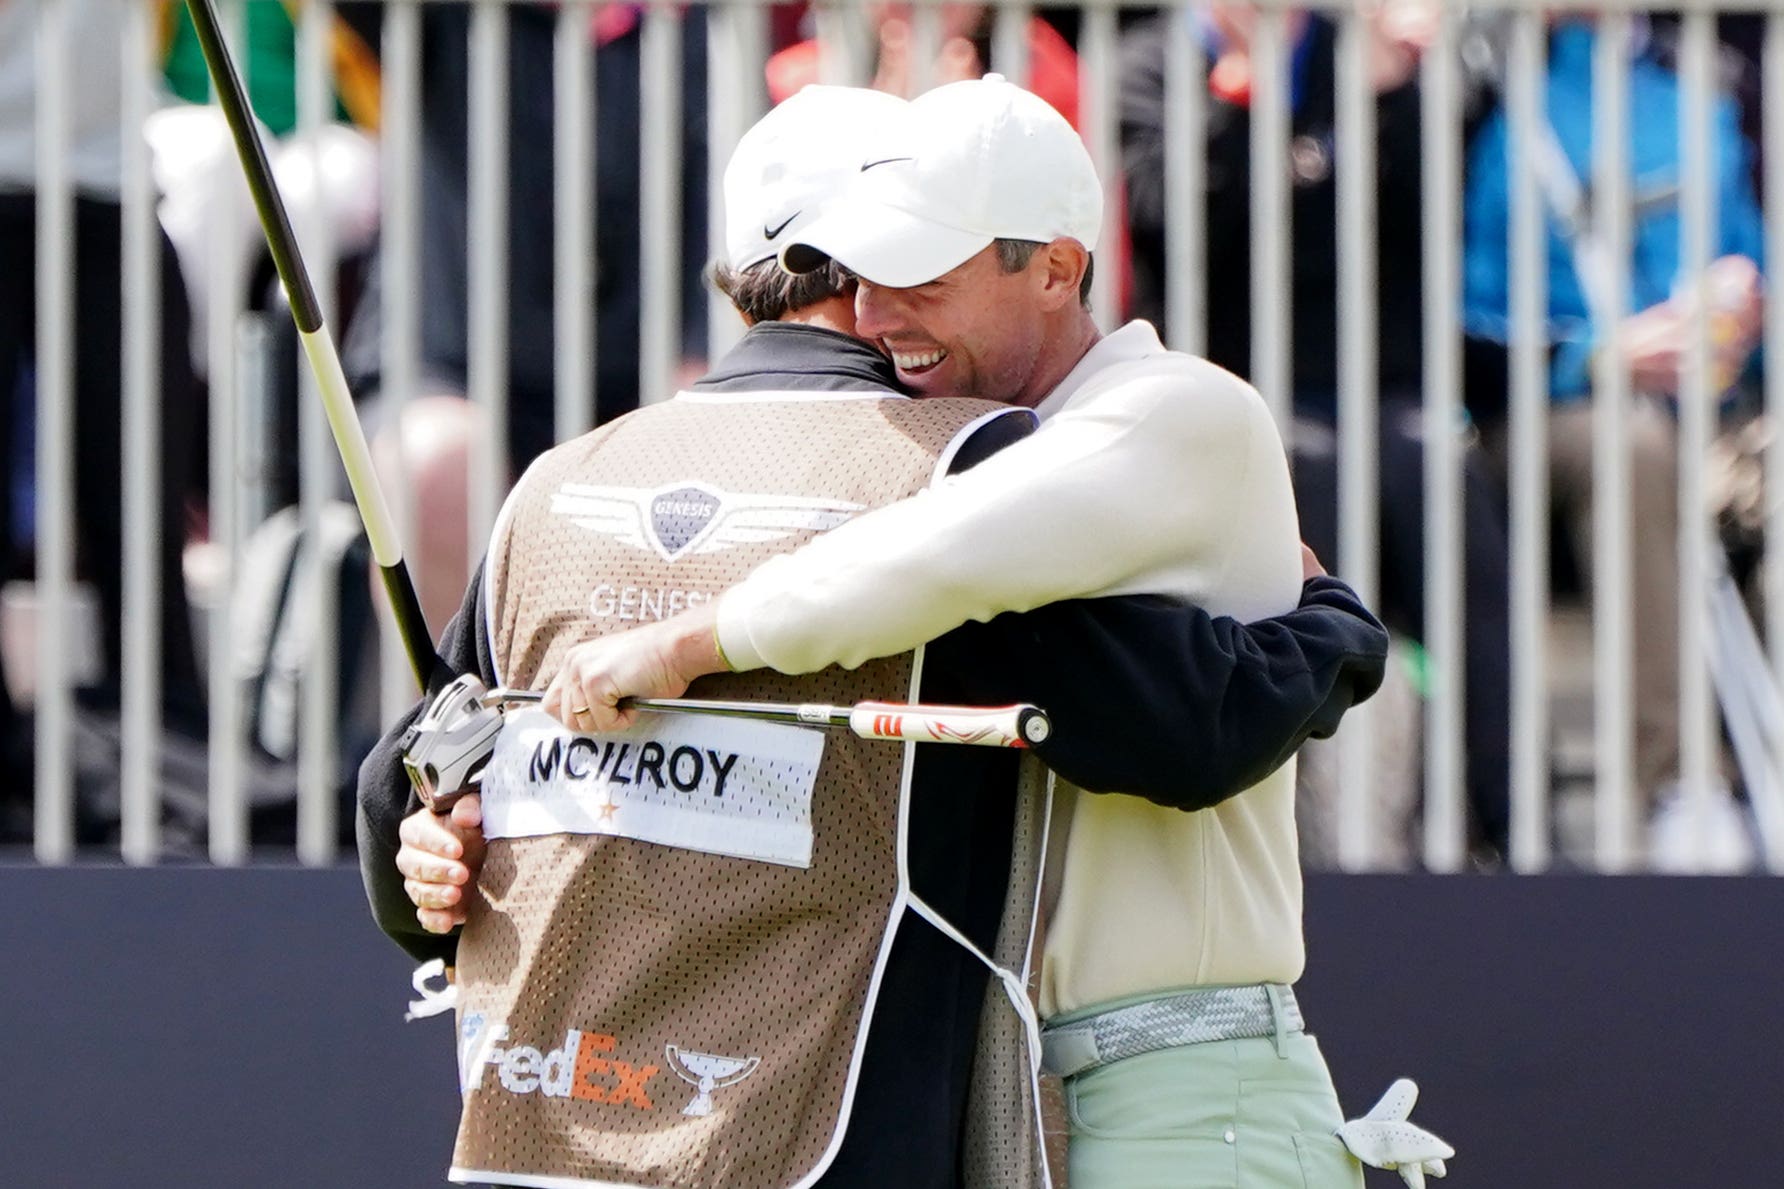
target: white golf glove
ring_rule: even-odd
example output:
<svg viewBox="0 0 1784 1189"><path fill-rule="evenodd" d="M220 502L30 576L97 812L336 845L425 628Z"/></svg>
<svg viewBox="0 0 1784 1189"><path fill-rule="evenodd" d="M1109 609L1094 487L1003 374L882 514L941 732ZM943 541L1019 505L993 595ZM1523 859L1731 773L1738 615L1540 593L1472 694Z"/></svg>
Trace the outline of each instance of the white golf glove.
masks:
<svg viewBox="0 0 1784 1189"><path fill-rule="evenodd" d="M412 985L420 998L409 1002L409 1009L404 1018L406 1022L427 1018L453 1010L457 1003L458 988L448 976L443 958L435 958L417 967L412 976ZM428 984L435 979L442 980L442 986L436 988Z"/></svg>
<svg viewBox="0 0 1784 1189"><path fill-rule="evenodd" d="M1424 1189L1426 1175L1441 1178L1446 1174L1445 1160L1455 1155L1454 1149L1440 1138L1407 1120L1419 1093L1413 1080L1403 1078L1394 1082L1381 1099L1362 1119L1347 1121L1338 1128L1336 1136L1357 1160L1370 1167L1399 1172L1409 1189Z"/></svg>

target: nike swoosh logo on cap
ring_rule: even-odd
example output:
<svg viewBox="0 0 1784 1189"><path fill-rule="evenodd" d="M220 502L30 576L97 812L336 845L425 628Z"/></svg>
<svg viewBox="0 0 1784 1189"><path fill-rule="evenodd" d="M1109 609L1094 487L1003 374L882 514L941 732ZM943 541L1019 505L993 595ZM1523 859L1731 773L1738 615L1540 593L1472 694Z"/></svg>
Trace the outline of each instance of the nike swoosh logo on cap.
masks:
<svg viewBox="0 0 1784 1189"><path fill-rule="evenodd" d="M904 156L899 157L887 158L865 163L860 168L860 172L865 172L883 164L906 161L914 161L914 157Z"/></svg>
<svg viewBox="0 0 1784 1189"><path fill-rule="evenodd" d="M771 242L779 236L802 211L797 211L778 226L770 230L765 223L763 233L765 240Z"/></svg>

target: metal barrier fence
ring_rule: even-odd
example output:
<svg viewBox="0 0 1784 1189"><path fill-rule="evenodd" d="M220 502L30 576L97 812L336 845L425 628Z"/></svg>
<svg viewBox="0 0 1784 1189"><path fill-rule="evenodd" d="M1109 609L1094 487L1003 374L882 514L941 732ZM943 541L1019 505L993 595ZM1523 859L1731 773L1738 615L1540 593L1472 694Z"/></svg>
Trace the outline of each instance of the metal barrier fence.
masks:
<svg viewBox="0 0 1784 1189"><path fill-rule="evenodd" d="M1426 434L1422 864L1436 872L1462 869L1469 855L1464 773L1461 330L1464 46L1492 17L1504 52L1503 92L1516 168L1511 191L1510 609L1513 632L1510 867L1542 871L1556 858L1551 790L1545 202L1535 163L1543 146L1546 17L1569 9L1597 13L1592 193L1609 294L1627 291L1634 200L1628 155L1630 52L1641 10L1627 0L1551 4L1434 5L1435 38L1421 60L1424 245L1424 406ZM154 107L161 32L150 5L119 0L14 0L33 15L37 65L35 855L50 864L76 855L73 692L76 428L69 413L82 331L74 316L70 122L78 91L117 68L121 137L124 577L121 712L121 856L134 864L161 857L159 554L174 527L159 519L157 193L143 127ZM684 121L705 121L708 243L723 240L719 178L731 146L768 104L763 72L777 7L748 0L621 7L639 20L639 200L636 211L597 210L595 159L609 123L596 98L595 2L555 4L551 71L554 417L559 439L587 430L602 405L596 381L596 221L634 218L641 259L637 371L644 400L673 392L684 329L680 298ZM379 133L383 400L397 404L422 391L421 328L433 296L422 292L424 19L439 8L469 5L466 394L496 431L476 441L467 534L479 556L505 487L511 280L507 227L516 197L507 190L510 156L544 149L510 141L510 34L518 0L393 0L383 5ZM1320 3L1337 23L1337 245L1339 537L1335 569L1373 603L1379 593L1378 460L1376 116L1368 76L1370 4ZM1592 840L1587 865L1614 873L1641 864L1642 798L1633 773L1632 622L1629 383L1624 367L1597 372ZM1293 44L1287 4L1263 3L1253 38L1250 147L1252 378L1289 435L1294 385L1289 316ZM1709 317L1695 304L1679 414L1681 782L1686 798L1711 798L1717 784L1721 735L1710 669L1715 538L1704 466L1715 427ZM1767 244L1784 242L1784 12L1764 3L1674 3L1679 19L1681 273L1696 277L1710 264L1716 214L1711 146L1717 14L1768 11L1761 65ZM1185 5L1165 27L1166 343L1197 352L1222 279L1206 275L1204 139L1208 62ZM209 380L210 530L234 575L261 510L242 484L244 442L262 432L238 394L262 386L240 265L216 251L201 331ZM320 565L300 577L320 622L306 660L298 744L297 856L314 865L337 859L335 603ZM251 857L235 653L242 628L225 597L209 611L209 859L235 865ZM1086 0L1075 8L1081 129L1110 190L1110 232L1120 231L1119 45L1123 17L1148 6ZM1344 736L1337 852L1344 870L1379 863L1370 792L1379 771L1367 706L1354 712ZM1769 868L1784 866L1784 839L1776 828L1784 650L1773 648L1746 703L1766 779L1748 782ZM334 119L334 6L313 0L295 7L297 144ZM866 5L818 3L810 13L824 81L868 82L872 47ZM330 443L306 375L298 437L302 528L313 537L336 486ZM990 66L1020 81L1028 77L1030 4L995 3ZM299 230L326 305L334 303L334 229L313 210ZM416 696L407 667L385 632L380 699L388 720ZM683 110L683 44L698 31L706 44L706 110ZM910 24L919 75L943 43L942 5L917 4ZM115 9L116 44L73 44L70 22L88 7ZM704 330L714 356L740 332L732 311L714 295ZM1093 305L1109 326L1121 303L1115 268L1099 269ZM1784 358L1784 307L1765 305L1764 354ZM1784 440L1774 438L1763 458L1770 491L1784 491ZM1784 592L1784 550L1764 558L1765 589ZM1766 636L1784 639L1784 597L1766 600ZM1784 368L1765 369L1765 407L1784 401ZM224 2L225 22L239 43L245 5ZM389 485L399 520L414 527L402 484ZM242 201L226 176L215 195L220 211ZM1780 527L1779 501L1767 501L1767 535Z"/></svg>

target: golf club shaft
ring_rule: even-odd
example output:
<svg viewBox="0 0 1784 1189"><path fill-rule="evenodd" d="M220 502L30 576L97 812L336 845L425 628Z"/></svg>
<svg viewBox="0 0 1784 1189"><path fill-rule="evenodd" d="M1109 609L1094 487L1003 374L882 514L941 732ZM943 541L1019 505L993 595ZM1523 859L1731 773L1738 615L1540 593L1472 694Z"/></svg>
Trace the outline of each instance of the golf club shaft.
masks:
<svg viewBox="0 0 1784 1189"><path fill-rule="evenodd" d="M863 701L851 706L682 699L628 698L620 706L649 712L686 713L848 729L861 738L1025 748L1043 743L1050 734L1050 720L1040 708L1025 704L1002 707L972 707ZM542 692L498 689L485 696L485 704L538 703L544 698Z"/></svg>
<svg viewBox="0 0 1784 1189"><path fill-rule="evenodd" d="M444 686L452 674L436 652L402 553L401 538L376 477L368 445L354 407L335 344L329 332L254 122L248 100L220 29L211 0L186 0L211 80L232 135L260 223L286 293L303 347L317 380L328 419L375 560L378 565L400 637L420 687L431 695Z"/></svg>

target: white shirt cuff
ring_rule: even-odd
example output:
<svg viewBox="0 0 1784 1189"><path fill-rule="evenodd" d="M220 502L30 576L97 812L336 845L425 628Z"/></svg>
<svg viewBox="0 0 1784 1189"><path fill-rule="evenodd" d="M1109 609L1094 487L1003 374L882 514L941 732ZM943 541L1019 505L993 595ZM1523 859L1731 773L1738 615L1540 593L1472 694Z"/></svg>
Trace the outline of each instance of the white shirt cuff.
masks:
<svg viewBox="0 0 1784 1189"><path fill-rule="evenodd" d="M747 585L731 589L721 595L718 602L716 621L717 642L725 660L729 662L733 671L742 672L768 667L750 636L748 623L753 602L747 595Z"/></svg>

